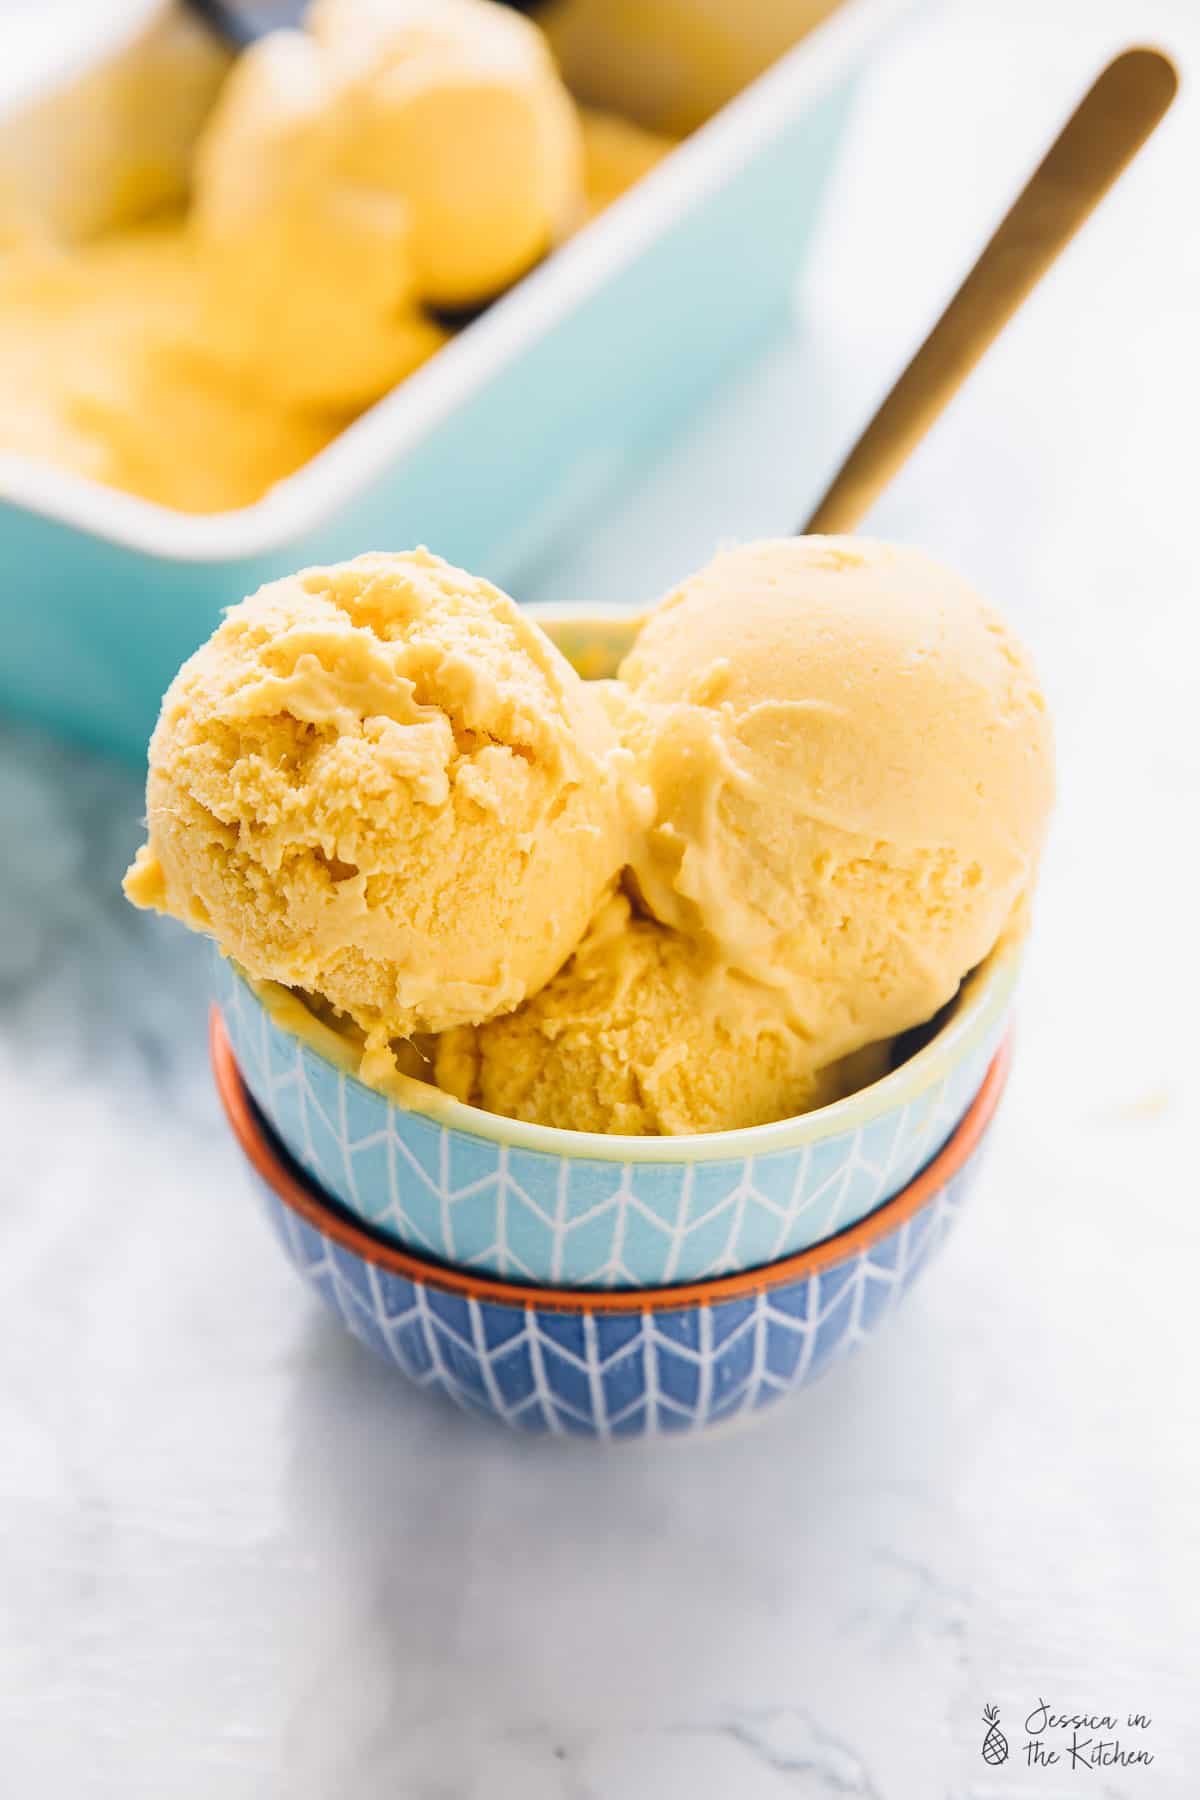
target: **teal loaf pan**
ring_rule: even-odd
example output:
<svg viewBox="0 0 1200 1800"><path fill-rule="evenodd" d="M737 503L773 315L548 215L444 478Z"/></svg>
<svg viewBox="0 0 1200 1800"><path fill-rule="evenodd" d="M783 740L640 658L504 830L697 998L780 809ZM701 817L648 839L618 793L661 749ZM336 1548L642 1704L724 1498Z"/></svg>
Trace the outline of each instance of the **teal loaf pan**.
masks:
<svg viewBox="0 0 1200 1800"><path fill-rule="evenodd" d="M626 468L647 454L787 305L833 163L855 80L905 0L850 0L627 194L314 459L250 509L201 517L179 514L15 457L0 457L0 542L10 600L0 672L0 710L102 749L141 760L164 687L227 606L266 580L305 565L419 542L502 583Z"/></svg>

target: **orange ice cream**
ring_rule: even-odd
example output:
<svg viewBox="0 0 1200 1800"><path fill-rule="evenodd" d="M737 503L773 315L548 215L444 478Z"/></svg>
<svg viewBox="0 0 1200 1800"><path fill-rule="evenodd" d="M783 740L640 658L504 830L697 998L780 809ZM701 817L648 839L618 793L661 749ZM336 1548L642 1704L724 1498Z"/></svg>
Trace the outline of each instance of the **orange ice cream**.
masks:
<svg viewBox="0 0 1200 1800"><path fill-rule="evenodd" d="M632 855L637 890L650 915L710 948L727 966L774 988L823 1063L925 1021L953 996L963 976L1019 921L1033 886L1053 796L1053 744L1047 709L1030 660L1008 625L959 578L919 550L861 539L810 537L746 545L723 553L672 593L647 621L619 672L628 690L624 729L655 802L655 821Z"/></svg>
<svg viewBox="0 0 1200 1800"><path fill-rule="evenodd" d="M211 934L252 976L312 992L360 1026L370 1052L394 1039L485 1019L538 991L571 953L625 857L624 755L594 694L506 595L425 551L368 557L275 582L235 608L171 684L149 749L148 841L125 880L128 897Z"/></svg>

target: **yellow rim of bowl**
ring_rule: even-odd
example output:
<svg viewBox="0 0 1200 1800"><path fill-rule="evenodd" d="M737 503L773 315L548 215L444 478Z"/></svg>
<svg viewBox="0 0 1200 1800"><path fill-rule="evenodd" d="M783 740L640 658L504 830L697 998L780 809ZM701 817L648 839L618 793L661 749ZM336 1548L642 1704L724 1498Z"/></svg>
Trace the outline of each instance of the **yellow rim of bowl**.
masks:
<svg viewBox="0 0 1200 1800"><path fill-rule="evenodd" d="M942 1149L901 1191L854 1224L808 1248L755 1268L665 1287L602 1289L518 1282L440 1261L381 1235L328 1196L291 1158L254 1106L217 1007L210 1016L210 1059L220 1102L239 1145L258 1176L281 1203L319 1233L360 1259L432 1290L489 1303L563 1313L603 1315L685 1310L733 1301L785 1287L846 1262L894 1233L921 1211L964 1170L990 1128L1006 1085L1011 1059L1011 1039L1004 1038L969 1109Z"/></svg>
<svg viewBox="0 0 1200 1800"><path fill-rule="evenodd" d="M1022 960L1022 945L1015 941L1000 946L964 983L950 1017L932 1040L886 1076L842 1100L789 1119L728 1131L669 1137L636 1136L583 1132L509 1119L468 1104L412 1078L396 1076L397 1094L386 1094L365 1084L336 1053L337 1035L316 1020L289 990L255 982L231 959L234 973L277 1029L376 1102L424 1118L440 1126L513 1149L609 1162L682 1164L743 1158L798 1148L832 1136L855 1131L876 1118L918 1100L1002 1024L1009 1008ZM297 1028L303 1015L314 1029ZM315 1040L329 1041L332 1055Z"/></svg>

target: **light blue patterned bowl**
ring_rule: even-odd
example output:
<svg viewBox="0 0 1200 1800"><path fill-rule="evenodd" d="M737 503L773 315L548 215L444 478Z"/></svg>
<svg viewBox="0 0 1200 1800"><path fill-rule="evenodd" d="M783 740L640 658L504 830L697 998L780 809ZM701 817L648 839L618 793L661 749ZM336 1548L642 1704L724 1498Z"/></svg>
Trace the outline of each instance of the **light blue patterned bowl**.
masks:
<svg viewBox="0 0 1200 1800"><path fill-rule="evenodd" d="M1008 1054L999 1052L973 1104L949 1143L914 1182L865 1221L817 1247L765 1269L699 1285L633 1293L586 1294L502 1283L418 1259L366 1230L318 1191L268 1134L239 1076L227 1035L214 1015L211 1050L218 1089L282 1245L309 1285L354 1335L420 1385L440 1391L465 1409L529 1432L619 1438L690 1432L755 1413L788 1391L803 1386L870 1335L898 1303L952 1226L978 1166L979 1153L1004 1085Z"/></svg>
<svg viewBox="0 0 1200 1800"><path fill-rule="evenodd" d="M933 1039L884 1079L841 1102L792 1120L738 1131L673 1138L621 1137L551 1129L495 1116L411 1081L411 1104L400 1104L363 1085L338 1061L334 1034L317 1032L322 1049L291 1027L306 1015L285 990L257 990L232 963L215 954L216 999L246 1084L263 1115L290 1154L334 1199L376 1232L419 1254L502 1278L575 1288L637 1288L700 1281L774 1263L844 1231L904 1188L954 1132L978 1091L1004 1033L1020 959L1016 947L999 951L968 983Z"/></svg>

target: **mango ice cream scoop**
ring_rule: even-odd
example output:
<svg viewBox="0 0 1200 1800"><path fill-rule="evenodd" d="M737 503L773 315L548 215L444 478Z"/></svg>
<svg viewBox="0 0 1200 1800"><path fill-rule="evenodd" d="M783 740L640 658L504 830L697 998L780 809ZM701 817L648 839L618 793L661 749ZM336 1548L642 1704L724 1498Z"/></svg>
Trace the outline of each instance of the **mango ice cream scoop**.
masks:
<svg viewBox="0 0 1200 1800"><path fill-rule="evenodd" d="M314 993L356 1023L370 1048L510 1010L545 984L574 949L626 856L623 755L596 695L505 594L423 550L401 555L370 555L275 582L232 609L211 639L185 664L168 691L149 750L148 840L126 878L127 895L212 935L250 975Z"/></svg>
<svg viewBox="0 0 1200 1800"><path fill-rule="evenodd" d="M341 92L345 131L345 168L355 179L403 201L410 224L409 248L417 290L428 303L450 309L479 305L510 285L576 223L582 208L583 150L578 117L540 30L517 12L488 0L315 0L307 22Z"/></svg>
<svg viewBox="0 0 1200 1800"><path fill-rule="evenodd" d="M751 544L726 551L667 597L645 624L620 670L629 695L624 730L655 803L655 819L631 856L636 892L651 917L709 948L727 967L777 990L792 1025L811 1043L817 1067L926 1020L951 998L964 975L1017 923L1032 888L1053 795L1052 733L1045 703L1029 658L1006 623L961 580L921 551L857 538L810 537Z"/></svg>
<svg viewBox="0 0 1200 1800"><path fill-rule="evenodd" d="M617 893L603 906L572 959L543 990L511 1014L445 1034L436 1045L433 1072L437 1085L457 1098L510 1117L583 1131L640 1135L687 1134L759 1125L825 1105L880 1077L888 1067L888 1045L879 1044L830 1066L817 1067L810 1042L793 1027L777 993L733 971L703 945L634 913L626 896Z"/></svg>

